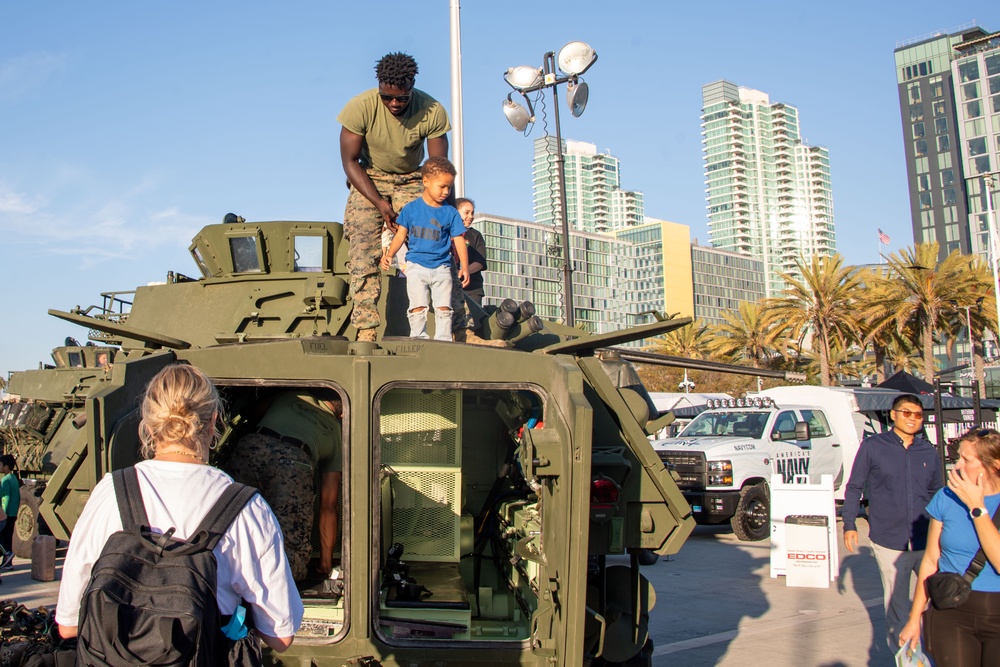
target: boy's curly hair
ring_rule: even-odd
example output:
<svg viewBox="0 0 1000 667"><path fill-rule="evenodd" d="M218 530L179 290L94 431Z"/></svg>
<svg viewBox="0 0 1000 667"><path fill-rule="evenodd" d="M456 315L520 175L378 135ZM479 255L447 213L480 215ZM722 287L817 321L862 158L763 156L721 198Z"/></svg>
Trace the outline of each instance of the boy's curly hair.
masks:
<svg viewBox="0 0 1000 667"><path fill-rule="evenodd" d="M447 158L439 156L427 158L421 169L421 173L422 177L427 177L442 174L456 175L456 170L451 162Z"/></svg>
<svg viewBox="0 0 1000 667"><path fill-rule="evenodd" d="M378 83L405 89L412 88L419 67L413 57L402 52L388 54L379 60L375 67Z"/></svg>

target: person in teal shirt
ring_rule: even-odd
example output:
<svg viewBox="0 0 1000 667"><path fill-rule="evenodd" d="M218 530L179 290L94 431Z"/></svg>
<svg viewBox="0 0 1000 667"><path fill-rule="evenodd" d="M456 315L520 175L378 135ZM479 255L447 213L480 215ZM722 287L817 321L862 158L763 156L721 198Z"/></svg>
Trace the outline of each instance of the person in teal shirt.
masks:
<svg viewBox="0 0 1000 667"><path fill-rule="evenodd" d="M14 555L12 548L12 537L20 502L20 482L15 472L18 467L15 458L9 454L5 454L0 457L0 505L7 517L0 534L0 546L4 551L3 559L0 563L0 569L11 569Z"/></svg>

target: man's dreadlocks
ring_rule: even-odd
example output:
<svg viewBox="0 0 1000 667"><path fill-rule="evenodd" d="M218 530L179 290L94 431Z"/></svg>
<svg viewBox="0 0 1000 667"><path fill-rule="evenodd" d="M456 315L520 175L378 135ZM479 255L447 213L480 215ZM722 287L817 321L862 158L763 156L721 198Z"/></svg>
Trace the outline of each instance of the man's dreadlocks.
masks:
<svg viewBox="0 0 1000 667"><path fill-rule="evenodd" d="M408 90L413 86L418 67L412 56L401 52L387 54L379 60L375 68L378 82L382 84Z"/></svg>

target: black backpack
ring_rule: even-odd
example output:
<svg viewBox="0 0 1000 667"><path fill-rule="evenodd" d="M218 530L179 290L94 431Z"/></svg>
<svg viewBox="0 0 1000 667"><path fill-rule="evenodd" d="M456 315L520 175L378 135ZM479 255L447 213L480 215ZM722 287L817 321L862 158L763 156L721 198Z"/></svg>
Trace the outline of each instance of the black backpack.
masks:
<svg viewBox="0 0 1000 667"><path fill-rule="evenodd" d="M230 485L202 521L195 533L186 542L173 538L174 527L161 534L151 533L134 466L111 473L124 530L110 536L92 570L91 577L81 602L77 651L77 665L121 667L137 665L216 665L229 649L221 632L222 625L216 599L217 564L212 550L257 490L239 483Z"/></svg>

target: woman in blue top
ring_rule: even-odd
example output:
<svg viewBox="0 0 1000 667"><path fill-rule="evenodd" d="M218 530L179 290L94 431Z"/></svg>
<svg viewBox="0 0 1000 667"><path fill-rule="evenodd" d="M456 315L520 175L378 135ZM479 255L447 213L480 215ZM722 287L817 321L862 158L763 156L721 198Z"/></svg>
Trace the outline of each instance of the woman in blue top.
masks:
<svg viewBox="0 0 1000 667"><path fill-rule="evenodd" d="M924 646L938 667L967 667L996 665L1000 659L1000 555L1000 535L991 518L1000 506L1000 433L992 429L970 431L959 440L959 459L949 476L948 485L933 497L927 508L930 520L926 549L919 570L919 577L908 622L900 633L900 645L919 642L922 621ZM981 546L986 556L986 565L973 582L970 598L958 608L939 610L929 604L924 581L936 571L964 574Z"/></svg>

